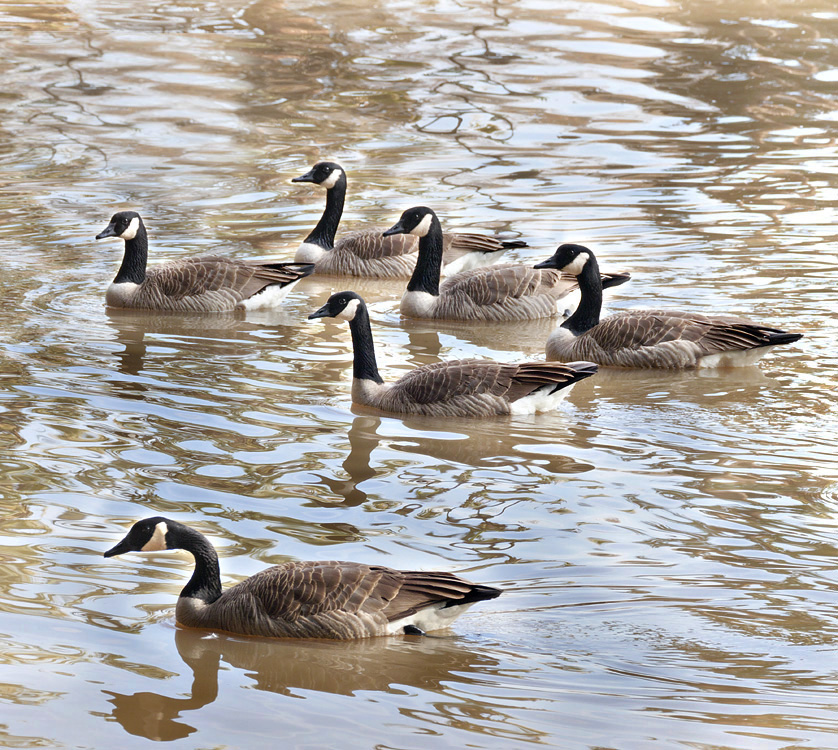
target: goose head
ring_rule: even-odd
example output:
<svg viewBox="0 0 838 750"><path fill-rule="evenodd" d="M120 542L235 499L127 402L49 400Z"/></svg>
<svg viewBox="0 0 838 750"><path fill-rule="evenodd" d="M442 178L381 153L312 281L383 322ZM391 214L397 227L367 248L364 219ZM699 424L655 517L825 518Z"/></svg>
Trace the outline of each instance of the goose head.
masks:
<svg viewBox="0 0 838 750"><path fill-rule="evenodd" d="M535 265L534 268L539 269L545 269L549 268L556 269L575 276L581 274L584 268L593 257L593 253L585 246L574 244L561 244L550 258Z"/></svg>
<svg viewBox="0 0 838 750"><path fill-rule="evenodd" d="M420 237L426 236L429 232L435 216L434 212L429 208L422 206L418 206L406 210L402 214L398 222L389 229L383 232L383 236L388 236L398 234L411 234Z"/></svg>
<svg viewBox="0 0 838 750"><path fill-rule="evenodd" d="M334 187L344 174L342 167L338 163L324 161L316 164L306 173L298 177L292 178L291 182L298 183L312 183L328 190Z"/></svg>
<svg viewBox="0 0 838 750"><path fill-rule="evenodd" d="M339 293L333 294L328 300L324 306L308 316L309 320L318 318L331 317L343 320L350 321L354 319L360 307L364 305L363 299L356 293L349 291L345 291Z"/></svg>
<svg viewBox="0 0 838 750"><path fill-rule="evenodd" d="M139 214L133 211L122 211L113 215L108 226L103 231L96 235L96 240L111 237L116 237L127 241L135 238L142 225L142 221Z"/></svg>
<svg viewBox="0 0 838 750"><path fill-rule="evenodd" d="M170 527L177 524L159 516L144 519L135 523L124 538L116 545L104 553L104 557L110 557L130 552L146 552L172 549L176 547L170 533Z"/></svg>

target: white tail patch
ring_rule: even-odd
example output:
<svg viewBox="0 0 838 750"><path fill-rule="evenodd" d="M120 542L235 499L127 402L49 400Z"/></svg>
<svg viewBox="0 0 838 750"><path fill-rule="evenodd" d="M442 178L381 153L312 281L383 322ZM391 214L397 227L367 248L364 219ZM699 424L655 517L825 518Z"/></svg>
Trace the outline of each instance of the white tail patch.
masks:
<svg viewBox="0 0 838 750"><path fill-rule="evenodd" d="M697 366L700 368L722 368L746 366L753 365L766 354L771 347L765 346L752 349L729 351L702 357L698 361Z"/></svg>
<svg viewBox="0 0 838 750"><path fill-rule="evenodd" d="M259 292L240 303L245 310L262 310L271 309L279 307L293 286L297 284L300 279L296 280L284 285L278 283L269 285Z"/></svg>
<svg viewBox="0 0 838 750"><path fill-rule="evenodd" d="M319 183L322 187L328 190L334 187L340 178L343 173L341 169L334 169L328 178Z"/></svg>
<svg viewBox="0 0 838 750"><path fill-rule="evenodd" d="M431 223L433 218L432 214L429 213L408 233L420 237L426 236L430 230Z"/></svg>
<svg viewBox="0 0 838 750"><path fill-rule="evenodd" d="M388 630L390 634L399 634L404 632L404 627L410 624L425 632L446 628L476 602L472 602L467 604L447 606L439 604L424 608L408 617L388 623Z"/></svg>
<svg viewBox="0 0 838 750"><path fill-rule="evenodd" d="M134 217L131 221L126 229L119 235L122 239L127 240L134 239L139 229L140 223L139 217Z"/></svg>
<svg viewBox="0 0 838 750"><path fill-rule="evenodd" d="M155 526L155 530L150 540L142 547L140 551L147 552L162 551L167 549L165 538L168 531L167 523L161 521Z"/></svg>
<svg viewBox="0 0 838 750"><path fill-rule="evenodd" d="M573 386L567 386L551 393L550 390L555 386L549 385L545 385L529 395L515 401L510 404L510 414L515 415L529 415L542 412L551 411L557 408L571 390Z"/></svg>

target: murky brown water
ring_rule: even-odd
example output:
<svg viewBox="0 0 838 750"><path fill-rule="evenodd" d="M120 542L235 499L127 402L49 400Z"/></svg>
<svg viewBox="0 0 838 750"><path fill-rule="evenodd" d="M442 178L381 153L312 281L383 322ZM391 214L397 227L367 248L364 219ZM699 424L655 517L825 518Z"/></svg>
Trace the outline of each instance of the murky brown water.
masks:
<svg viewBox="0 0 838 750"><path fill-rule="evenodd" d="M0 166L2 292L0 395L0 744L7 747L140 748L157 739L185 748L513 748L783 748L835 746L838 625L835 338L838 15L830 2L568 2L553 0L309 4L275 0L144 4L117 0L54 2L0 4L3 77ZM603 373L579 385L558 415L476 422L380 417L350 407L348 330L304 319L345 281L309 279L296 288L283 312L240 319L108 314L101 303L121 249L92 239L118 207L142 211L159 259L219 248L241 257L287 257L321 213L322 194L287 182L321 157L342 161L351 179L345 226L390 225L409 204L431 204L447 225L508 231L531 242L518 259L541 260L562 240L589 243L608 264L635 274L610 307L665 305L741 313L807 334L754 369L713 374ZM395 639L349 644L251 641L175 630L172 610L191 563L179 554L101 558L134 519L160 512L212 533L227 584L284 559L344 558L405 567L446 568L509 589L502 598L474 608L445 639ZM381 363L391 377L407 366L474 353L513 361L539 354L550 327L436 327L398 319L399 284L356 284L370 302Z"/></svg>

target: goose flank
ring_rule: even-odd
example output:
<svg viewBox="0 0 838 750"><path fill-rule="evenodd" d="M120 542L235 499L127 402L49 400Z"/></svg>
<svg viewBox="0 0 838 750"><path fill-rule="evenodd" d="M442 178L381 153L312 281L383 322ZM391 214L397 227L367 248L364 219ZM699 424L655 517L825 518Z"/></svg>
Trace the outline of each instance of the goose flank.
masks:
<svg viewBox="0 0 838 750"><path fill-rule="evenodd" d="M301 279L313 272L314 265L297 263L265 263L236 260L220 256L206 255L166 262L147 268L148 244L147 231L139 214L133 211L122 211L113 215L107 227L96 236L96 240L111 237L124 239L124 254L121 267L106 293L106 304L110 307L155 310L201 312L223 312L237 310L267 309L279 306L292 287Z"/></svg>
<svg viewBox="0 0 838 750"><path fill-rule="evenodd" d="M395 225L385 232L386 236L408 234L419 236L419 249L414 270L400 304L401 315L411 318L470 321L523 321L559 316L565 309L563 299L578 287L575 277L553 269L507 264L475 269L451 275L441 282L442 230L437 215L429 208L421 206L406 210ZM623 273L607 276L605 287L615 286L628 280L631 275Z"/></svg>
<svg viewBox="0 0 838 750"><path fill-rule="evenodd" d="M296 183L311 183L326 189L326 205L319 222L297 250L294 261L314 263L316 272L322 274L383 278L409 278L415 265L418 248L417 238L410 236L383 236L380 230L362 230L345 234L336 243L335 238L344 207L347 184L346 171L335 162L319 162L303 175L291 179ZM503 241L491 236L468 233L446 233L443 237L443 272L447 274L492 264L508 249L526 247L525 241Z"/></svg>
<svg viewBox="0 0 838 750"><path fill-rule="evenodd" d="M352 401L389 412L417 414L430 416L479 417L512 414L529 414L555 409L576 382L594 374L598 368L590 362L572 362L556 367L559 363L537 362L518 364L505 364L486 360L468 359L438 363L417 368L393 383L385 383L378 372L368 312L363 299L353 292L347 291L332 295L324 306L310 315L309 319L332 317L349 322L354 351L352 390Z"/></svg>
<svg viewBox="0 0 838 750"><path fill-rule="evenodd" d="M688 369L702 367L726 367L753 364L773 346L795 342L803 336L799 333L790 333L732 315L708 315L670 310L633 310L612 315L601 320L602 288L597 262L593 252L581 245L562 244L550 259L540 263L540 267L558 269L575 275L579 281L581 296L577 310L551 334L546 345L547 359L563 361L585 358L604 366L637 368Z"/></svg>
<svg viewBox="0 0 838 750"><path fill-rule="evenodd" d="M290 562L268 568L225 590L221 586L218 556L210 541L195 529L173 520L158 516L136 522L122 540L103 555L107 557L133 552L184 549L194 556L195 566L192 576L181 592L176 605L176 621L183 626L254 636L290 638L323 638L346 640L405 633L414 634L445 627L476 602L497 597L502 593L500 589L472 583L446 572L400 571L381 566L336 561Z"/></svg>

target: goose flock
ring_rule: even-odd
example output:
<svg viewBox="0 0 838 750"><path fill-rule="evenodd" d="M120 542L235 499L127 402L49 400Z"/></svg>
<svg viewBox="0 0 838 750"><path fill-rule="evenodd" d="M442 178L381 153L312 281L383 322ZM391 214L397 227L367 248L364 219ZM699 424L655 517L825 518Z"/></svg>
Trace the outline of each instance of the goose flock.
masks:
<svg viewBox="0 0 838 750"><path fill-rule="evenodd" d="M601 319L603 290L628 282L630 273L601 273L594 252L582 245L562 243L551 257L531 267L517 263L495 264L506 249L528 247L524 241L505 241L486 235L444 233L435 211L422 205L406 209L390 229L356 231L336 239L347 190L346 172L338 163L323 161L291 182L316 184L326 190L326 207L318 223L297 249L294 262L249 262L209 254L147 267L148 235L138 212L118 211L95 239L116 238L125 241L121 268L105 293L108 307L179 312L217 313L277 308L300 280L311 274L408 280L399 308L405 318L521 324L534 319L566 317L546 340L544 361L513 363L468 358L418 367L389 384L379 373L366 301L351 289L333 294L308 319L331 318L348 322L353 348L352 401L390 413L442 417L484 418L546 412L556 409L576 382L595 375L599 367L676 370L751 365L775 346L793 343L803 336L728 314L709 315L665 309L624 311ZM470 582L447 572L398 571L386 567L339 561L290 562L267 569L224 591L221 586L218 557L210 541L196 530L174 520L157 516L138 521L105 556L184 548L196 559L193 575L180 594L175 611L179 625L251 636L350 639L399 634L418 635L447 626L472 604L501 595L499 588Z"/></svg>

